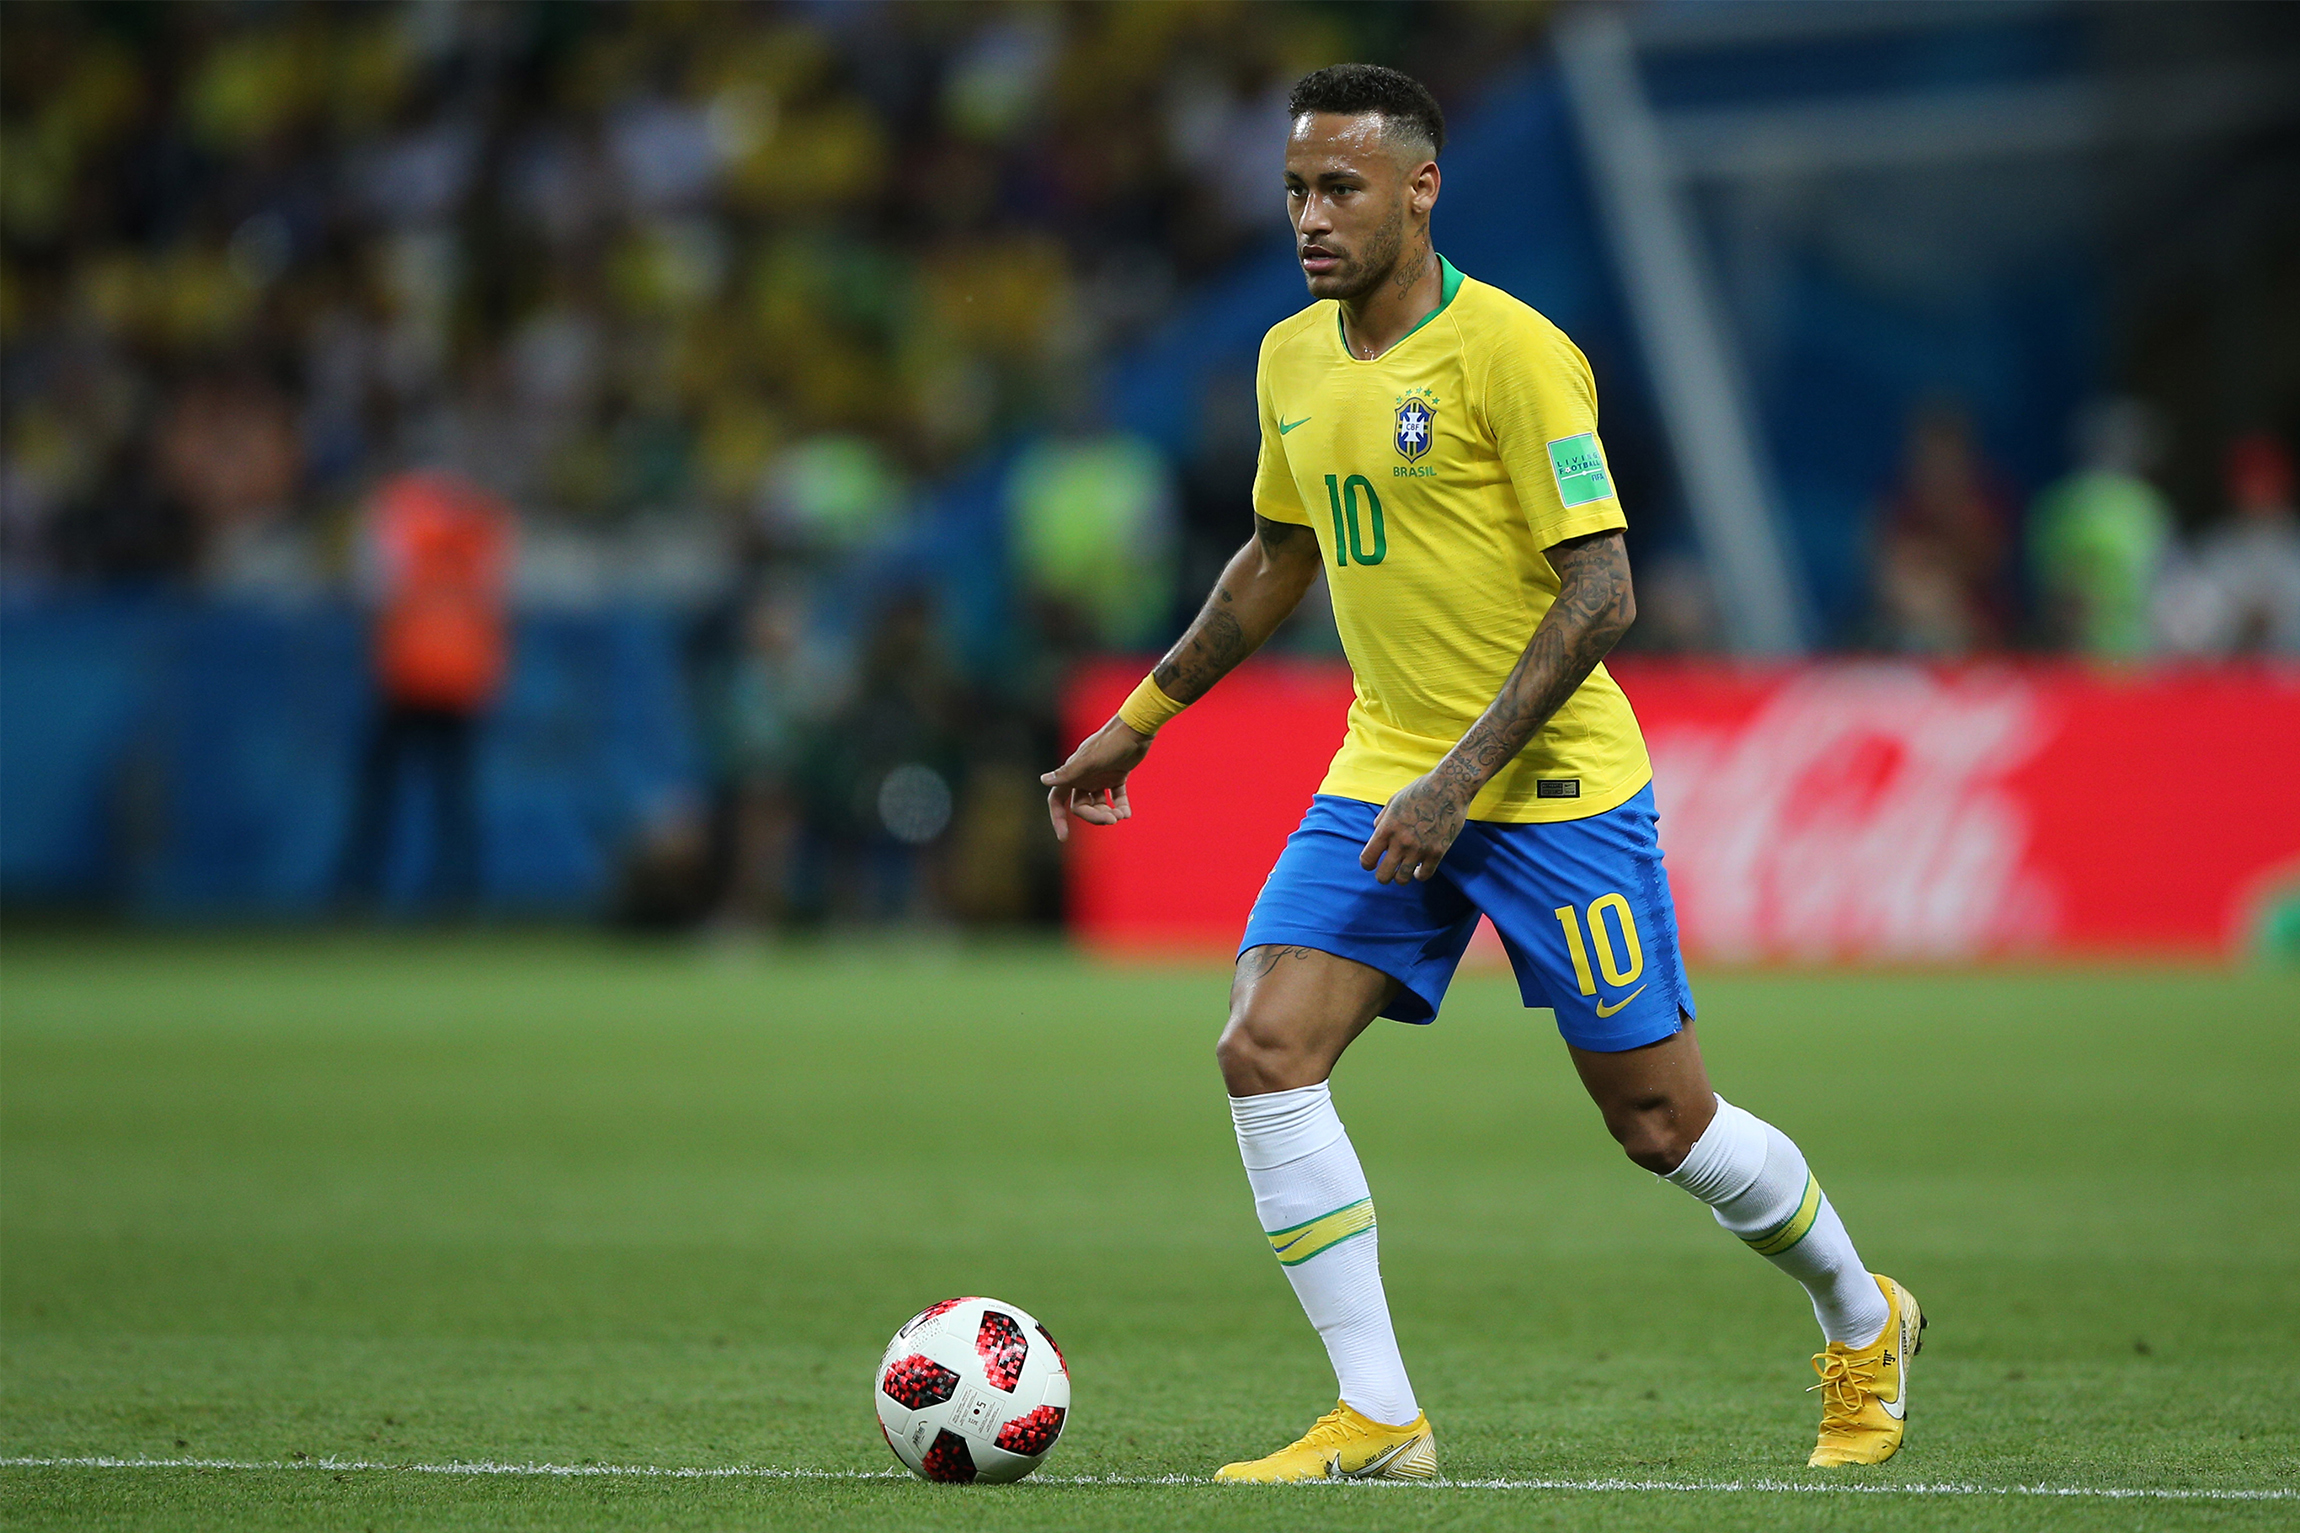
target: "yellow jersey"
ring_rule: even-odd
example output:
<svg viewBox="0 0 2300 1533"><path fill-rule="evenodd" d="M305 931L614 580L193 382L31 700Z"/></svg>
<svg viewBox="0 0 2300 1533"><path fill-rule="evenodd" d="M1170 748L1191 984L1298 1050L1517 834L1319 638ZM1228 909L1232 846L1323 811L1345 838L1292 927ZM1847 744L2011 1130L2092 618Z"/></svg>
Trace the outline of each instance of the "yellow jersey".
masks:
<svg viewBox="0 0 2300 1533"><path fill-rule="evenodd" d="M1376 360L1353 358L1344 340L1339 303L1322 300L1267 332L1256 371L1262 442L1252 500L1262 518L1312 527L1320 543L1337 626L1356 681L1346 737L1319 791L1378 804L1435 766L1492 702L1560 588L1543 550L1566 539L1626 526L1596 431L1595 390L1586 358L1552 322L1499 289L1463 276L1444 261L1441 306ZM1470 818L1506 822L1562 821L1603 813L1630 799L1652 775L1633 710L1601 664L1470 804Z"/></svg>

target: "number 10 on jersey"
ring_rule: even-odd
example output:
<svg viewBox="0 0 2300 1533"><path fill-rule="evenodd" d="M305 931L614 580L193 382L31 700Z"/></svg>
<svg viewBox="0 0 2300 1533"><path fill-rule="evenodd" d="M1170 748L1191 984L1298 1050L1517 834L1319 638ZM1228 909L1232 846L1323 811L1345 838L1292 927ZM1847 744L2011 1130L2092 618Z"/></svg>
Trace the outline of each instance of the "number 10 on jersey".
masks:
<svg viewBox="0 0 2300 1533"><path fill-rule="evenodd" d="M1354 474L1337 484L1337 475L1327 474L1324 478L1334 525L1334 560L1337 568L1353 563L1368 566L1379 565L1386 556L1386 535L1381 503L1371 482L1363 475ZM1361 491L1365 499L1371 536L1370 551L1364 540L1361 528L1359 499Z"/></svg>

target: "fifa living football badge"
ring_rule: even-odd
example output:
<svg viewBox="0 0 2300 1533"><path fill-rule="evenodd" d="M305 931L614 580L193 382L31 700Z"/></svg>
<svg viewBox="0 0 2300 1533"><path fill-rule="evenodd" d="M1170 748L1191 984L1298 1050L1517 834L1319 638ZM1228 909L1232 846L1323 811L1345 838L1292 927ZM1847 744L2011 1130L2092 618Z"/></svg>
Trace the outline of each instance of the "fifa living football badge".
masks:
<svg viewBox="0 0 2300 1533"><path fill-rule="evenodd" d="M1434 439L1435 427L1435 398L1416 391L1400 397L1395 416L1394 443L1397 451L1410 462L1421 458L1427 453Z"/></svg>

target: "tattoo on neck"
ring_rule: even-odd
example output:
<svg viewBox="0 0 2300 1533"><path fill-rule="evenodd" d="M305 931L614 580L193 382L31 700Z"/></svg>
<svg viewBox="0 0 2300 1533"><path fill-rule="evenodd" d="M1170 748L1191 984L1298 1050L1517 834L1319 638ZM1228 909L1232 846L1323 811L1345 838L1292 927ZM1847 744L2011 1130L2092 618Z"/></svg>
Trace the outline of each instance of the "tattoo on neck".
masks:
<svg viewBox="0 0 2300 1533"><path fill-rule="evenodd" d="M1424 244L1409 257L1401 261L1393 272L1393 282L1398 293L1402 297L1420 280L1427 271L1431 253L1431 246Z"/></svg>

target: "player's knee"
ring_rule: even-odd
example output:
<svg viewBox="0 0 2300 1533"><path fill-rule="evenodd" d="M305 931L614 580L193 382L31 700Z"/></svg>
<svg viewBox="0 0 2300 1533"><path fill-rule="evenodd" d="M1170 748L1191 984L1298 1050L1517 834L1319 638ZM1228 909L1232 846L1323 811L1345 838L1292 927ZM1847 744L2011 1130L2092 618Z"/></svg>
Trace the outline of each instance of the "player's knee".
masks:
<svg viewBox="0 0 2300 1533"><path fill-rule="evenodd" d="M1223 1029L1215 1048L1216 1060L1230 1096L1258 1095L1274 1089L1268 1082L1276 1061L1265 1044L1256 1040L1241 1016L1233 1015Z"/></svg>
<svg viewBox="0 0 2300 1533"><path fill-rule="evenodd" d="M1292 1044L1284 1031L1258 1015L1250 1007L1234 1011L1216 1044L1216 1058L1229 1093L1234 1096L1256 1095L1315 1084L1317 1077L1304 1077L1310 1063L1308 1052Z"/></svg>
<svg viewBox="0 0 2300 1533"><path fill-rule="evenodd" d="M1690 1151L1694 1137L1687 1125L1687 1115L1675 1110L1675 1104L1665 1096L1607 1106L1604 1114L1607 1126L1631 1162L1659 1176L1675 1170Z"/></svg>

